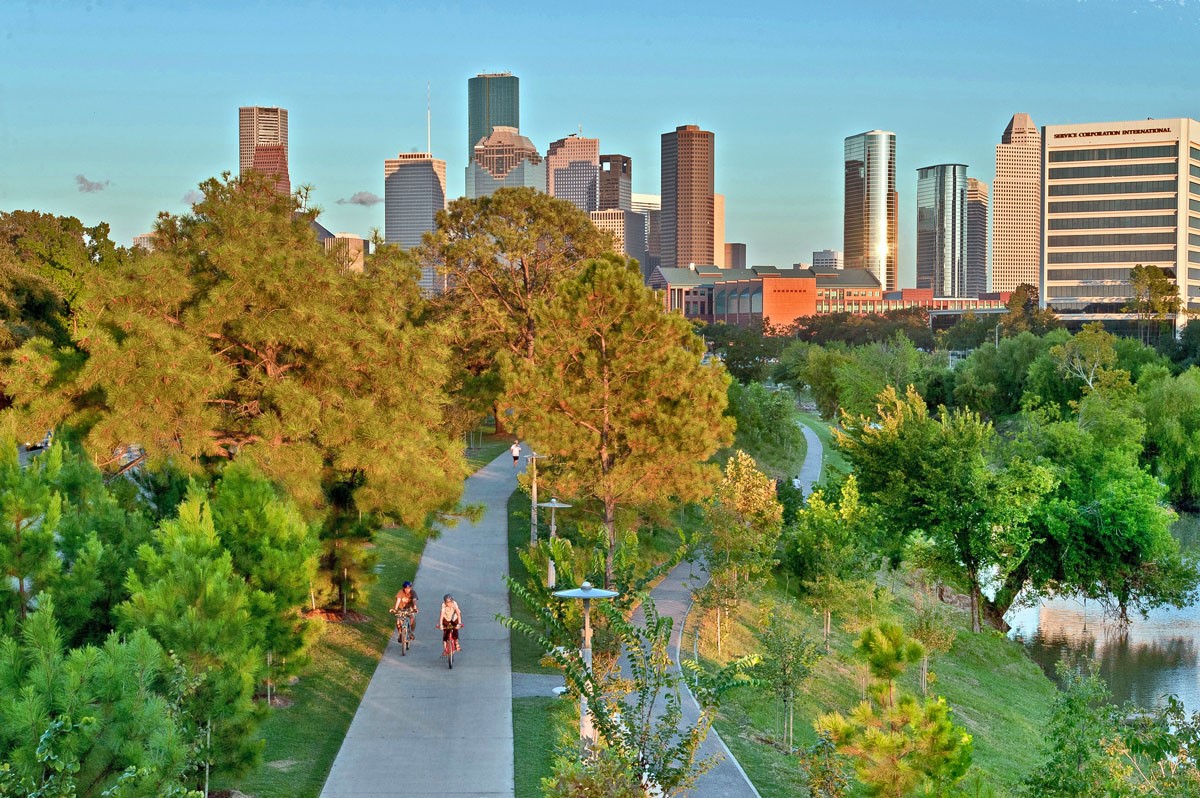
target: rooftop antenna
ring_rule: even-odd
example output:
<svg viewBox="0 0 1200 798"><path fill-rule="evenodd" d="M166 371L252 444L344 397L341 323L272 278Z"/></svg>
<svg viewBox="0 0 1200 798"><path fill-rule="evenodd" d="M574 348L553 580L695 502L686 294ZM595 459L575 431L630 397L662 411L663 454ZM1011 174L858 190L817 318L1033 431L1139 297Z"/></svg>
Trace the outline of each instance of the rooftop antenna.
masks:
<svg viewBox="0 0 1200 798"><path fill-rule="evenodd" d="M429 157L432 157L431 144L431 82L427 81L427 148L426 152Z"/></svg>

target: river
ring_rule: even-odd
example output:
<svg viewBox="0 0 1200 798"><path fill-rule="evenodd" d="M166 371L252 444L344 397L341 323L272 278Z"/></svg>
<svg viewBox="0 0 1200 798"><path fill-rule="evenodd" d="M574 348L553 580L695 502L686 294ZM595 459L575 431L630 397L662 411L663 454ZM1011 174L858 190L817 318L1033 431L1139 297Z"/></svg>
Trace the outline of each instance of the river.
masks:
<svg viewBox="0 0 1200 798"><path fill-rule="evenodd" d="M1025 642L1030 655L1053 678L1055 663L1065 656L1080 655L1099 660L1101 672L1118 703L1130 701L1143 708L1163 706L1167 694L1174 694L1183 702L1188 712L1200 711L1200 603L1181 609L1153 610L1145 620L1136 615L1127 627L1106 619L1102 608L1098 603L1059 598L1046 600L1035 606L1012 611L1007 618L1012 627L1010 636ZM1172 530L1186 551L1200 552L1200 515L1187 515L1180 518Z"/></svg>

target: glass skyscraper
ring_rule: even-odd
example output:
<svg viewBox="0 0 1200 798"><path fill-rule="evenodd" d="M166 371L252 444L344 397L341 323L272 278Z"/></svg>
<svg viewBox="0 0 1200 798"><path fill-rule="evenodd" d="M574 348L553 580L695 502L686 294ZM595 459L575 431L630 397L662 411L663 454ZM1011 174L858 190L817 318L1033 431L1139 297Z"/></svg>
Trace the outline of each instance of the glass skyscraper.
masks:
<svg viewBox="0 0 1200 798"><path fill-rule="evenodd" d="M932 289L936 297L962 297L966 294L967 166L961 164L941 164L918 169L917 206L916 288Z"/></svg>
<svg viewBox="0 0 1200 798"><path fill-rule="evenodd" d="M468 80L468 164L474 157L475 146L483 139L491 134L497 125L519 129L519 79L510 73L478 74Z"/></svg>
<svg viewBox="0 0 1200 798"><path fill-rule="evenodd" d="M898 202L895 171L895 134L887 131L875 130L845 138L845 186L844 255L846 268L863 268L873 272L886 291L897 288L897 232Z"/></svg>

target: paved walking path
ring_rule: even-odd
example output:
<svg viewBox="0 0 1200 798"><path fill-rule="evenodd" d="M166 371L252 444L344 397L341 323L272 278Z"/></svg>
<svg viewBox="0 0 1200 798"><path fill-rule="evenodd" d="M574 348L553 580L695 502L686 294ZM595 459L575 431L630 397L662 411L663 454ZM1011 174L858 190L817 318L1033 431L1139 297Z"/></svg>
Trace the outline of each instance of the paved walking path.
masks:
<svg viewBox="0 0 1200 798"><path fill-rule="evenodd" d="M650 593L660 615L674 619L669 651L677 664L680 659L680 648L686 619L692 603L694 592L707 582L708 574L702 567L684 562L675 567ZM692 798L760 798L759 793L715 729L711 729L699 752L699 757L719 756L719 762L700 778L689 794ZM823 460L823 447L820 440L808 426L800 425L807 443L806 456L795 482L808 496L820 476ZM684 695L684 723L692 724L699 716L699 707L689 693ZM639 611L634 618L639 621L643 620Z"/></svg>
<svg viewBox="0 0 1200 798"><path fill-rule="evenodd" d="M415 643L403 658L393 636L362 700L323 789L321 798L348 798L462 796L473 798L510 798L514 795L511 662L509 633L494 617L510 613L507 588L501 577L507 573L507 501L516 486L516 470L507 451L466 481L463 503L484 505L485 511L478 523L463 522L428 543L414 581L420 600ZM463 611L462 649L450 671L441 657L441 636L434 627L442 595L453 593Z"/></svg>

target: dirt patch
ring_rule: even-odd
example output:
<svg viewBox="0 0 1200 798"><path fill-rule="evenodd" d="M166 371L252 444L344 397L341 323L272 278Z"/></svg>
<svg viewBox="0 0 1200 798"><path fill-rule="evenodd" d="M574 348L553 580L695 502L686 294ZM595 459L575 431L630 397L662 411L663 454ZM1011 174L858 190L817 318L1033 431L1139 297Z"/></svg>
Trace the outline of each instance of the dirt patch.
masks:
<svg viewBox="0 0 1200 798"><path fill-rule="evenodd" d="M267 767L283 772L288 772L300 763L298 760L290 759L285 759L283 760L278 760L265 763Z"/></svg>
<svg viewBox="0 0 1200 798"><path fill-rule="evenodd" d="M371 620L370 616L365 615L361 613L350 611L343 615L342 612L319 609L317 610L308 610L303 613L306 618L318 618L327 622L334 623L363 623Z"/></svg>
<svg viewBox="0 0 1200 798"><path fill-rule="evenodd" d="M210 798L255 798L255 796L251 794L247 794L235 789L236 790L217 790L209 792Z"/></svg>

